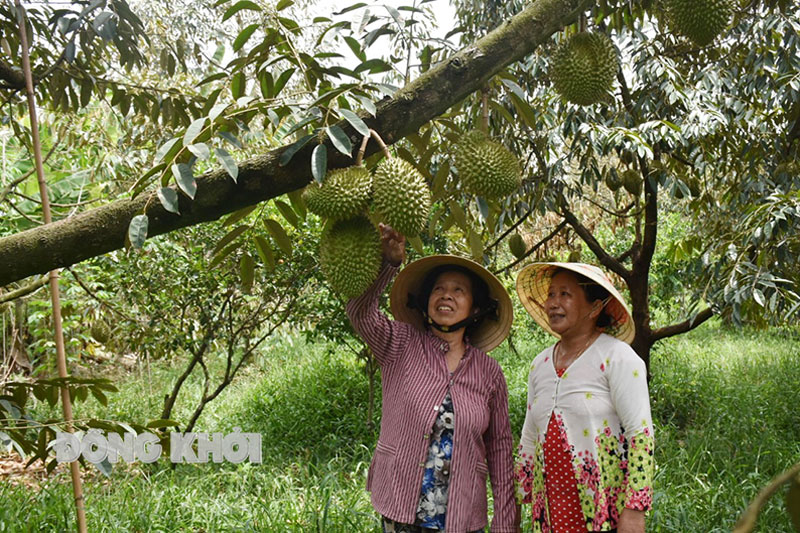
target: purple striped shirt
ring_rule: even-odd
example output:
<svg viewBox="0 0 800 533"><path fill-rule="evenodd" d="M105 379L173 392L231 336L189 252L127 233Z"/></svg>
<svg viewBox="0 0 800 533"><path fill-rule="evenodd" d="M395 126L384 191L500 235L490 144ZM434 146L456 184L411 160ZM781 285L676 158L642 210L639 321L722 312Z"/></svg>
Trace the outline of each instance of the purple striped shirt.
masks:
<svg viewBox="0 0 800 533"><path fill-rule="evenodd" d="M379 310L378 299L398 269L385 264L378 279L364 294L347 302L346 311L354 327L371 349L381 367L383 402L380 434L369 470L367 485L374 508L385 517L404 523L414 523L430 440L430 433L440 405L449 387L454 406L454 441L445 532L462 532L479 530L487 525L486 478L491 478L494 506L493 532L515 532L516 508L513 491L512 439L508 414L508 396L506 382L499 364L477 348L468 345L466 354L451 377L444 360L449 344L429 332L420 332L407 323L390 320Z"/></svg>

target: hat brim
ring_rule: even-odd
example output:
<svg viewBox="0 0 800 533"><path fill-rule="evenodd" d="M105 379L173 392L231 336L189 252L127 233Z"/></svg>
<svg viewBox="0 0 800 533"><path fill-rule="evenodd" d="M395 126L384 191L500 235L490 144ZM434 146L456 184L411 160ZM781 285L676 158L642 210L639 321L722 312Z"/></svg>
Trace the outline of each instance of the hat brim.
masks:
<svg viewBox="0 0 800 533"><path fill-rule="evenodd" d="M442 265L456 265L470 270L487 283L490 297L498 302L497 321L487 316L470 335L469 343L487 353L500 344L508 335L513 319L513 307L507 290L497 278L482 266L468 259L452 255L432 255L414 261L401 270L392 287L390 294L390 309L395 319L411 324L420 331L426 331L422 315L419 311L408 306L409 294L417 296L424 280L430 270Z"/></svg>
<svg viewBox="0 0 800 533"><path fill-rule="evenodd" d="M582 263L544 262L527 265L518 275L516 285L517 292L521 302L525 309L540 326L555 337L560 338L558 334L551 329L544 305L547 295L551 279L550 273L558 267L585 276L607 290L612 298L606 305L606 310L614 319L614 324L603 331L629 344L633 341L635 334L635 328L632 317L623 297L606 275L598 267Z"/></svg>

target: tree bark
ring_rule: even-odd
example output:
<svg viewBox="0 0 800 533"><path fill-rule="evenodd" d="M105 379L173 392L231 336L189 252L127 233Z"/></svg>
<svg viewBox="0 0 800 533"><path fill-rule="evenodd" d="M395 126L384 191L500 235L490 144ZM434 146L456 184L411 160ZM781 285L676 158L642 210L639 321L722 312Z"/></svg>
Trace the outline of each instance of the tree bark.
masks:
<svg viewBox="0 0 800 533"><path fill-rule="evenodd" d="M181 195L179 215L166 212L153 192L133 199L120 200L69 218L0 239L0 286L56 268L67 266L124 247L130 218L145 211L149 218L148 236L154 236L199 223L215 220L226 214L303 187L311 180L309 159L314 145L310 144L295 155L287 166L279 166L279 159L287 145L240 164L238 183L234 183L223 170L211 172L197 179L198 190L194 202ZM533 51L554 33L577 19L579 14L594 2L588 0L538 0L492 32L436 66L397 92L393 98L385 99L378 104L376 117L366 117L365 122L391 144L416 131L423 125L483 86L494 74ZM351 159L330 148L328 168L338 168L354 164ZM361 141L354 129L344 122L342 127L354 141ZM366 152L374 153L378 148L371 142Z"/></svg>

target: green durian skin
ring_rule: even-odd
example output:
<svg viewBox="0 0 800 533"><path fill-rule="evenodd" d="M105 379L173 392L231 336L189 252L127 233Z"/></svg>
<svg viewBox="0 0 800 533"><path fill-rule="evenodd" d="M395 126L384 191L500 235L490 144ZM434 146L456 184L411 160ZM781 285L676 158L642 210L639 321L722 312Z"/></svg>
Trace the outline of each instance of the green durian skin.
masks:
<svg viewBox="0 0 800 533"><path fill-rule="evenodd" d="M425 229L431 204L431 195L430 190L424 178L413 165L400 158L385 158L375 169L374 178L373 211L384 222L400 233L408 237L416 237Z"/></svg>
<svg viewBox="0 0 800 533"><path fill-rule="evenodd" d="M479 130L474 130L467 133L458 144L455 154L455 164L465 191L489 199L502 199L516 191L521 186L521 171L518 158L503 145L492 140Z"/></svg>
<svg viewBox="0 0 800 533"><path fill-rule="evenodd" d="M728 27L733 13L733 4L731 0L666 0L666 10L668 17L668 24L673 31L686 37L699 46L706 46L712 43L716 37Z"/></svg>
<svg viewBox="0 0 800 533"><path fill-rule="evenodd" d="M372 195L372 175L366 168L359 166L330 170L321 185L315 182L309 185L303 193L303 198L309 210L322 217L337 220L349 219L365 212Z"/></svg>
<svg viewBox="0 0 800 533"><path fill-rule="evenodd" d="M351 299L364 293L376 279L382 262L382 253L379 232L365 216L359 216L354 218L335 222L323 232L320 242L320 268L333 291L345 299Z"/></svg>
<svg viewBox="0 0 800 533"><path fill-rule="evenodd" d="M570 102L580 105L589 105L602 101L613 86L619 67L619 61L616 48L612 42L604 33L579 32L559 45L553 55L550 67L550 77L556 90Z"/></svg>

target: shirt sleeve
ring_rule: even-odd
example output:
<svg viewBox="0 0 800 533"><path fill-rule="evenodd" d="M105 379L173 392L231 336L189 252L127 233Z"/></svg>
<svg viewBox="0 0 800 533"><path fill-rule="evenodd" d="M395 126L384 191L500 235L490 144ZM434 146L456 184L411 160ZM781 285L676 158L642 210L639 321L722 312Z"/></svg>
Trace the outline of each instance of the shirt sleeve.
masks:
<svg viewBox="0 0 800 533"><path fill-rule="evenodd" d="M645 364L629 346L625 345L614 353L608 368L608 376L612 402L624 429L624 435L628 443L625 502L625 507L637 510L649 510L652 506L654 467L654 434L652 422Z"/></svg>
<svg viewBox="0 0 800 533"><path fill-rule="evenodd" d="M367 344L381 367L385 366L393 362L402 352L408 342L410 325L391 320L379 309L379 298L388 284L397 272L399 268L392 266L385 260L376 281L361 295L348 301L346 305L346 312L355 330Z"/></svg>
<svg viewBox="0 0 800 533"><path fill-rule="evenodd" d="M516 532L517 514L518 509L514 497L513 466L513 460L512 456L513 446L508 410L508 394L507 385L502 371L497 364L494 381L495 385L489 406L490 410L489 425L483 439L486 445L488 466L492 490L494 510L491 528L491 532Z"/></svg>

